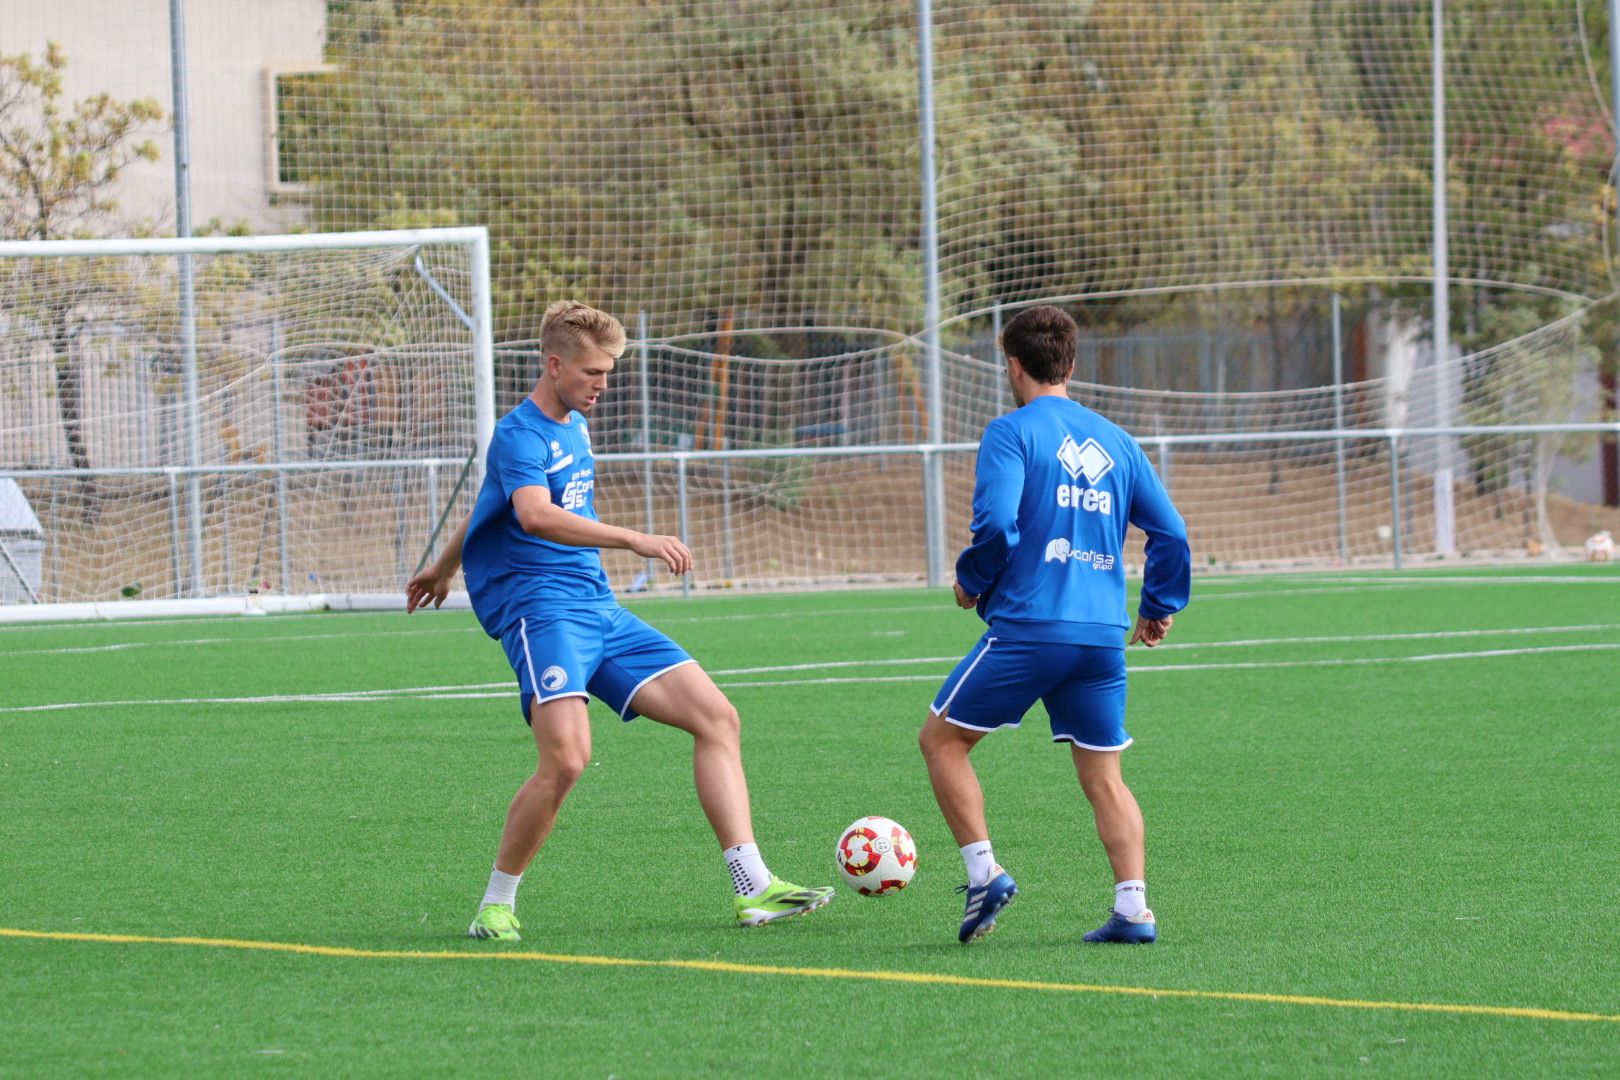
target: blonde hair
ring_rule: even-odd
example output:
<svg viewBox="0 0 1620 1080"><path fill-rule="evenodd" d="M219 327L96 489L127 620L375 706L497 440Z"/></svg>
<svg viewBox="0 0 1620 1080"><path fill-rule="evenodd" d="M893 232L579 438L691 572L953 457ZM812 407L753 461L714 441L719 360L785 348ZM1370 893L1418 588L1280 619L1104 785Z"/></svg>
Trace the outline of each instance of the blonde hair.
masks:
<svg viewBox="0 0 1620 1080"><path fill-rule="evenodd" d="M616 359L621 356L626 346L626 335L622 324L613 316L576 301L557 301L548 307L541 322L540 339L542 350L548 354L574 356L582 346L593 345L606 351Z"/></svg>

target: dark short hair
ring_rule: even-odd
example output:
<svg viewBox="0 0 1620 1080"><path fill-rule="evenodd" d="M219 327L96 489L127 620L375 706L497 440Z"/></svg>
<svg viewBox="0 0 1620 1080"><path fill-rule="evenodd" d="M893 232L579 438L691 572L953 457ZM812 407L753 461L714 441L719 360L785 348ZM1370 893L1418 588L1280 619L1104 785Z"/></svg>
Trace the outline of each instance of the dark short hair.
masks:
<svg viewBox="0 0 1620 1080"><path fill-rule="evenodd" d="M1005 355L1016 358L1031 377L1042 383L1055 384L1067 381L1074 367L1079 335L1077 324L1065 311L1053 306L1037 306L1022 311L1004 326L999 345Z"/></svg>

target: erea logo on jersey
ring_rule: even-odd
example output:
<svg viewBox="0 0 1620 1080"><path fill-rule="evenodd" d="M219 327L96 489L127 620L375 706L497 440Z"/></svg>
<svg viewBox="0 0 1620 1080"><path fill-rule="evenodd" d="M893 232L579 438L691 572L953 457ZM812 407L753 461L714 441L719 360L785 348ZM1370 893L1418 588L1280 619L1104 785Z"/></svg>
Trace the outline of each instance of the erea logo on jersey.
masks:
<svg viewBox="0 0 1620 1080"><path fill-rule="evenodd" d="M1112 492L1095 488L1096 483L1115 468L1115 462L1095 440L1089 438L1077 445L1071 436L1066 435L1057 452L1058 460L1071 479L1078 481L1083 476L1088 487L1077 484L1059 484L1056 490L1057 504L1062 508L1073 508L1108 515L1112 514Z"/></svg>

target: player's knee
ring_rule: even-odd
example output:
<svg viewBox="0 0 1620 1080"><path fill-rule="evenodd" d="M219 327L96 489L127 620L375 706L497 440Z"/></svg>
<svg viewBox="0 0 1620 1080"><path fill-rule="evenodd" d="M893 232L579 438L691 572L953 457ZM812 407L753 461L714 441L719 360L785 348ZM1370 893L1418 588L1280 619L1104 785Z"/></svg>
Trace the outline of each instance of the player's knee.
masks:
<svg viewBox="0 0 1620 1080"><path fill-rule="evenodd" d="M1122 778L1117 774L1105 774L1096 775L1081 774L1080 781L1083 792L1088 800L1093 803L1118 801L1122 796L1128 794L1128 790Z"/></svg>
<svg viewBox="0 0 1620 1080"><path fill-rule="evenodd" d="M919 733L918 740L919 747L925 760L935 760L941 756L961 749L961 744L953 730L940 720L936 720L931 713Z"/></svg>
<svg viewBox="0 0 1620 1080"><path fill-rule="evenodd" d="M715 694L687 704L683 711L684 717L676 725L687 731L696 740L701 743L740 745L740 718L736 709L723 694Z"/></svg>
<svg viewBox="0 0 1620 1080"><path fill-rule="evenodd" d="M591 752L589 745L579 745L575 744L556 748L553 752L542 758L541 771L549 775L553 782L565 790L572 787L583 774L589 765Z"/></svg>
<svg viewBox="0 0 1620 1080"><path fill-rule="evenodd" d="M737 710L728 699L722 698L708 708L704 720L704 729L707 737L732 743L740 743L740 716Z"/></svg>

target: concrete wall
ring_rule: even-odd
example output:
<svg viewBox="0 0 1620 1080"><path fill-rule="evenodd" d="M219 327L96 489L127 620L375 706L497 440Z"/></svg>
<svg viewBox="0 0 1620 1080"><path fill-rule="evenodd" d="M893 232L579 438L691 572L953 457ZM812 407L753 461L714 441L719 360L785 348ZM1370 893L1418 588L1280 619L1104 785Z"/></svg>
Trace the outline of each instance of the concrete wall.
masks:
<svg viewBox="0 0 1620 1080"><path fill-rule="evenodd" d="M302 209L294 200L272 207L269 152L270 111L266 70L308 70L321 65L325 0L193 0L185 5L194 226L217 216L231 222L245 219L255 232L284 231L301 223ZM0 53L26 52L39 60L49 40L61 44L69 59L63 87L68 102L104 91L121 100L152 96L173 117L168 0L5 0L0 5ZM175 216L173 137L168 121L153 137L162 151L161 161L133 166L125 176L119 200L122 217L156 226L160 233L172 233Z"/></svg>

